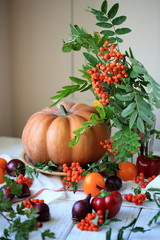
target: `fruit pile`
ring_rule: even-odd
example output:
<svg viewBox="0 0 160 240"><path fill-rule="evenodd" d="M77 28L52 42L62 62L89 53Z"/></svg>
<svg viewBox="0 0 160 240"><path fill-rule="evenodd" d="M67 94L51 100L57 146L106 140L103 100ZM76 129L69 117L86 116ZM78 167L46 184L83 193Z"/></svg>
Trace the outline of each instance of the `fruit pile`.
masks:
<svg viewBox="0 0 160 240"><path fill-rule="evenodd" d="M29 196L31 195L30 188L32 184L32 179L31 179L27 176L25 176L25 165L21 160L17 159L13 159L8 162L4 159L0 157L0 183L5 183L5 179L4 176L6 175L11 176L11 179L7 180L6 184L0 189L1 190L3 194L3 198L8 198L6 199L12 200L16 197L25 199L23 201L23 205L27 208L34 208L38 210L37 225L36 225L38 228L43 226L42 222L47 221L50 219L50 213L48 205L46 203L45 204L43 198L42 200L36 199L30 199ZM20 187L20 192L17 192L17 194L12 193L18 188L19 185ZM11 184L8 186L9 182Z"/></svg>
<svg viewBox="0 0 160 240"><path fill-rule="evenodd" d="M24 198L30 196L30 190L29 188L32 184L32 180L27 176L25 176L25 165L21 160L17 159L13 159L8 162L3 158L0 158L0 170L2 169L4 171L0 171L0 181L1 179L0 183L4 183L5 181L5 176L12 176L11 185L13 184L13 182L17 183L17 187L19 185L21 186L21 190L19 194L17 195L12 193L12 186L3 186L1 189L3 192L4 196L12 200L15 196L19 198Z"/></svg>
<svg viewBox="0 0 160 240"><path fill-rule="evenodd" d="M84 199L75 202L72 208L72 217L73 221L77 223L77 227L81 230L90 231L99 231L100 226L104 224L106 220L114 217L117 215L121 208L123 198L128 201L138 205L142 204L147 198L147 194L138 193L136 194L129 193L122 196L119 191L122 187L123 181L131 180L138 184L139 188L145 188L156 176L154 175L146 179L143 173L138 174L137 166L131 162L117 163L119 169L116 171L116 175L105 177L100 172L90 172L85 175L83 171L87 171L81 167L79 163L74 162L69 166L63 163L63 171L68 175L61 181L69 187L74 183L78 184L82 180L82 185L84 193L88 196ZM42 227L42 222L50 220L50 213L48 205L44 201L43 199L34 199L30 198L30 188L32 184L32 180L27 176L25 176L25 165L21 160L17 159L13 159L8 162L4 159L0 158L0 168L2 172L1 178L7 174L12 177L11 182L18 185L21 185L21 194L17 195L16 196L20 198L24 198L23 203L24 206L29 209L34 208L38 210L37 225L38 227ZM12 184L1 188L4 197L12 200L15 196L12 192Z"/></svg>
<svg viewBox="0 0 160 240"><path fill-rule="evenodd" d="M123 198L128 201L134 203L132 204L138 205L142 204L147 198L147 193L143 193L139 192L134 194L130 193L121 195L119 191L121 189L123 181L135 181L136 184L138 184L139 189L144 188L157 176L154 175L145 180L144 173L138 174L138 170L136 164L129 162L125 162L123 163L118 163L119 169L117 172L117 176L113 175L106 178L103 177L100 173L96 172L91 172L86 174L84 178L82 183L83 191L87 194L87 198L75 202L72 208L72 218L74 222L78 221L77 226L80 230L91 231L98 231L100 226L108 219L112 218L117 215L120 210ZM67 172L69 168L66 168Z"/></svg>

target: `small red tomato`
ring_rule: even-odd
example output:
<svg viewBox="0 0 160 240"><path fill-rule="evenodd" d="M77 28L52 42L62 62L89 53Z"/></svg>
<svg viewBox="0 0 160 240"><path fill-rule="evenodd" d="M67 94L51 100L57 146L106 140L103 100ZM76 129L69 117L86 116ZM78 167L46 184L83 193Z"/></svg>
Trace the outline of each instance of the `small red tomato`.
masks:
<svg viewBox="0 0 160 240"><path fill-rule="evenodd" d="M112 218L116 216L120 209L122 204L122 198L121 194L117 191L113 191L109 193L107 192L106 191L106 196L102 197L97 197L93 198L91 203L93 208L96 212L99 210L100 210L104 213L107 209L108 210L108 214L107 218Z"/></svg>

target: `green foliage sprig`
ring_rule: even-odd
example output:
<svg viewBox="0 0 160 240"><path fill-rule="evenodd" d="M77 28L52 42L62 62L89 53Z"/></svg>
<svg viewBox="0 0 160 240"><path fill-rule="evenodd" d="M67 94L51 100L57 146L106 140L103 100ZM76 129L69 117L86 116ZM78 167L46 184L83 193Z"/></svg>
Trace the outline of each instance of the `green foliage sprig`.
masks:
<svg viewBox="0 0 160 240"><path fill-rule="evenodd" d="M75 130L75 137L69 145L74 146L79 140L81 135L90 128L98 124L104 124L106 119L112 122L111 126L119 129L123 137L123 141L115 136L112 137L115 142L113 149L117 146L119 159L123 161L128 157L131 157L130 151L131 152L137 153L141 144L142 146L150 135L156 133L159 137L159 132L153 128L155 119L154 108L160 108L160 85L150 75L144 66L135 57L131 48L122 55L124 56L123 60L118 60L118 63L124 65L127 71L128 77L122 79L120 83L108 84L104 82L102 85L106 90L105 92L110 96L109 105L103 107L105 113L105 117L97 117L94 115L91 116L90 120L82 124L82 128ZM120 51L120 45L123 41L122 36L132 31L127 27L120 27L126 21L127 17L123 15L118 15L119 4L117 3L110 7L107 0L103 0L103 1L99 10L89 7L86 10L95 16L97 21L96 26L101 28L100 32L97 31L92 34L88 32L85 28L71 24L70 27L71 32L69 37L63 40L62 52L67 52L84 50L83 54L85 61L85 63L80 71L82 74L82 78L70 77L72 84L64 87L61 91L56 92L56 95L51 98L54 102L52 105L57 104L62 99L78 91L82 92L89 90L93 93L96 99L99 100L99 96L95 93L92 87L92 80L91 76L88 72L88 70L96 67L99 63L104 65L111 60L102 59L99 55L99 48L102 47L107 39L110 43L114 43L117 51ZM143 134L142 139L138 138L135 134ZM133 137L133 141L131 141L131 137Z"/></svg>
<svg viewBox="0 0 160 240"><path fill-rule="evenodd" d="M27 210L26 209L23 203L17 204L16 207L13 207L11 202L9 198L4 197L3 192L4 191L0 190L0 214L8 223L8 227L4 228L3 235L4 236L0 236L0 240L10 240L13 235L15 240L28 240L30 232L39 230L37 229L39 228L35 225L37 224L38 210L34 208ZM15 194L20 194L21 192L20 184L16 184L16 182L9 179L9 178L5 177L5 183L6 183L5 187L10 186L11 186L11 192ZM49 230L44 230L46 231L41 232L42 240L45 240L46 237L54 239L55 235L55 234Z"/></svg>
<svg viewBox="0 0 160 240"><path fill-rule="evenodd" d="M71 147L75 146L78 142L79 141L82 134L89 129L97 125L100 125L107 124L107 120L109 124L109 122L107 118L106 112L102 108L97 106L96 109L99 114L99 117L97 114L93 113L90 115L90 119L87 121L82 123L82 127L78 129L73 132L75 135L75 136L71 141L68 146Z"/></svg>

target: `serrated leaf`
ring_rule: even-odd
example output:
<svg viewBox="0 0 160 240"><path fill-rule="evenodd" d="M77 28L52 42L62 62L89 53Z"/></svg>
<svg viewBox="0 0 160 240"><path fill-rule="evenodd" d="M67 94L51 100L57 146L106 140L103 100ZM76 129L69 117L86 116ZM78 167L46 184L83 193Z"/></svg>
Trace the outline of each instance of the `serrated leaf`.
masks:
<svg viewBox="0 0 160 240"><path fill-rule="evenodd" d="M136 120L138 114L135 110L135 113L134 111L130 117L129 126L129 127L131 130Z"/></svg>
<svg viewBox="0 0 160 240"><path fill-rule="evenodd" d="M81 90L79 91L82 92L86 91L92 88L92 84L89 84L89 85Z"/></svg>
<svg viewBox="0 0 160 240"><path fill-rule="evenodd" d="M72 44L70 43L65 43L62 47L62 51L65 52L71 52L72 48Z"/></svg>
<svg viewBox="0 0 160 240"><path fill-rule="evenodd" d="M126 91L127 92L132 91L133 88L131 86L127 85L115 84L116 86L117 87Z"/></svg>
<svg viewBox="0 0 160 240"><path fill-rule="evenodd" d="M140 117L138 117L136 123L137 121L137 128L138 128L140 132L144 133L144 129L145 129L144 123Z"/></svg>
<svg viewBox="0 0 160 240"><path fill-rule="evenodd" d="M114 18L117 13L119 8L119 4L117 3L115 4L111 7L111 8L108 13L108 17L111 19Z"/></svg>
<svg viewBox="0 0 160 240"><path fill-rule="evenodd" d="M143 66L139 65L135 65L134 67L133 65L133 71L139 74L146 74L146 70Z"/></svg>
<svg viewBox="0 0 160 240"><path fill-rule="evenodd" d="M86 81L76 77L71 77L73 76L69 77L71 81L72 81L79 84L84 84Z"/></svg>
<svg viewBox="0 0 160 240"><path fill-rule="evenodd" d="M101 6L101 10L105 15L107 12L107 10L108 4L106 0L104 0Z"/></svg>
<svg viewBox="0 0 160 240"><path fill-rule="evenodd" d="M131 103L123 110L121 114L123 118L124 117L125 117L131 114L136 106L136 103L132 102L134 103Z"/></svg>
<svg viewBox="0 0 160 240"><path fill-rule="evenodd" d="M87 127L90 125L90 121L85 121L87 122L83 122L82 125L82 126L86 128Z"/></svg>
<svg viewBox="0 0 160 240"><path fill-rule="evenodd" d="M66 86L61 87L66 90L67 89L68 90L72 90L70 91L75 90L77 90L79 87L79 85L70 85Z"/></svg>
<svg viewBox="0 0 160 240"><path fill-rule="evenodd" d="M79 43L75 42L73 42L72 45L72 49L75 51L79 51L81 49L81 45Z"/></svg>
<svg viewBox="0 0 160 240"><path fill-rule="evenodd" d="M137 78L138 74L138 73L133 70L131 70L130 75L131 78Z"/></svg>
<svg viewBox="0 0 160 240"><path fill-rule="evenodd" d="M119 25L123 23L126 19L128 17L124 16L120 16L118 17L113 19L112 22L113 25Z"/></svg>
<svg viewBox="0 0 160 240"><path fill-rule="evenodd" d="M129 93L127 94L122 94L124 95L120 94L116 94L116 98L117 98L122 101L131 101L134 97L134 93Z"/></svg>
<svg viewBox="0 0 160 240"><path fill-rule="evenodd" d="M78 33L77 32L77 31L74 26L75 25L70 24L71 33L74 34Z"/></svg>
<svg viewBox="0 0 160 240"><path fill-rule="evenodd" d="M112 28L113 25L111 23L99 22L95 24L97 25L97 26L105 28Z"/></svg>
<svg viewBox="0 0 160 240"><path fill-rule="evenodd" d="M48 229L46 230L45 231L41 233L42 239L43 240L47 239L46 238L46 237L49 238L55 239L55 233L49 231L51 230Z"/></svg>
<svg viewBox="0 0 160 240"><path fill-rule="evenodd" d="M127 33L131 32L131 29L127 28L118 28L117 30L116 28L116 33L119 35L127 34Z"/></svg>
<svg viewBox="0 0 160 240"><path fill-rule="evenodd" d="M105 119L106 115L106 113L104 109L101 107L97 106L95 107L101 118L101 119Z"/></svg>
<svg viewBox="0 0 160 240"><path fill-rule="evenodd" d="M97 45L97 47L101 47L108 38L108 36L104 35L106 36L101 37L98 42Z"/></svg>
<svg viewBox="0 0 160 240"><path fill-rule="evenodd" d="M114 36L115 34L115 32L110 30L105 30L101 31L101 34L110 36Z"/></svg>
<svg viewBox="0 0 160 240"><path fill-rule="evenodd" d="M110 43L115 43L117 40L118 39L114 37L110 37L109 39Z"/></svg>
<svg viewBox="0 0 160 240"><path fill-rule="evenodd" d="M114 141L120 138L121 138L122 134L122 131L120 131L116 132L112 137L113 142Z"/></svg>
<svg viewBox="0 0 160 240"><path fill-rule="evenodd" d="M97 115L98 114L92 113L91 113L90 117L91 121L95 122L100 119L99 118Z"/></svg>
<svg viewBox="0 0 160 240"><path fill-rule="evenodd" d="M124 143L124 139L123 138L119 138L119 140L118 138L114 144L113 143L112 149L113 151L117 150L119 146L123 143Z"/></svg>
<svg viewBox="0 0 160 240"><path fill-rule="evenodd" d="M122 43L123 41L124 40L118 37L116 37L117 42Z"/></svg>
<svg viewBox="0 0 160 240"><path fill-rule="evenodd" d="M87 7L87 10L93 14L97 16L103 16L105 14L103 12L90 7Z"/></svg>
<svg viewBox="0 0 160 240"><path fill-rule="evenodd" d="M92 66L96 66L98 64L98 60L92 55L88 53L84 52L83 54L86 59L90 62Z"/></svg>
<svg viewBox="0 0 160 240"><path fill-rule="evenodd" d="M96 19L101 22L105 22L108 21L108 18L104 16L96 16Z"/></svg>
<svg viewBox="0 0 160 240"><path fill-rule="evenodd" d="M79 89L80 92L84 90L88 84L86 81Z"/></svg>
<svg viewBox="0 0 160 240"><path fill-rule="evenodd" d="M153 120L147 116L148 115L142 112L139 113L139 114L141 118L142 119L147 123L152 126L153 124Z"/></svg>

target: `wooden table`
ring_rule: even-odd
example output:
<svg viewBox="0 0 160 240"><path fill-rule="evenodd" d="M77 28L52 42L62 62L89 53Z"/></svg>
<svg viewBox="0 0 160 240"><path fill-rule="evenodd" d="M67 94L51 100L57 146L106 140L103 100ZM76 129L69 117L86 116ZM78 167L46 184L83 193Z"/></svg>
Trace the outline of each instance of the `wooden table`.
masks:
<svg viewBox="0 0 160 240"><path fill-rule="evenodd" d="M108 226L102 226L99 232L93 232L81 231L72 223L71 216L71 211L73 204L76 200L56 199L53 207L51 206L50 210L52 213L53 217L50 222L44 223L43 228L48 228L54 232L57 240L95 240L99 239L102 240L106 240L106 232L112 227L111 240L116 240L118 232L121 227L129 224L135 218L137 219L135 225L131 227L142 227L145 229L150 229L147 225L148 221L159 211L154 209L145 209L141 207L134 207L134 205L129 207L122 206L120 212L116 217L122 220L121 221L113 223ZM16 158L20 158L23 148L21 143L21 139L17 138L4 137L0 137L0 153L8 154ZM132 233L129 228L125 230L123 235L123 239L128 240L140 240L138 239L145 240L160 240L160 225L156 224L153 224L150 231L146 231L145 233L140 232ZM30 238L31 239L39 239L37 232L32 232ZM3 225L4 227L4 222L0 217L0 236L2 235Z"/></svg>

